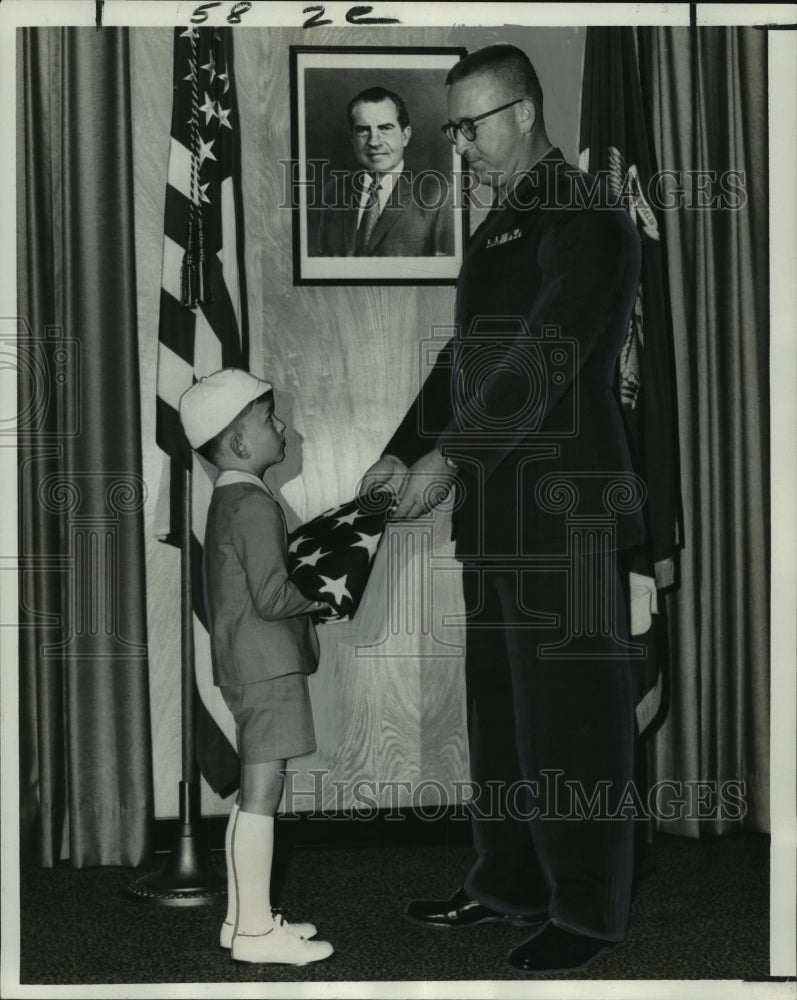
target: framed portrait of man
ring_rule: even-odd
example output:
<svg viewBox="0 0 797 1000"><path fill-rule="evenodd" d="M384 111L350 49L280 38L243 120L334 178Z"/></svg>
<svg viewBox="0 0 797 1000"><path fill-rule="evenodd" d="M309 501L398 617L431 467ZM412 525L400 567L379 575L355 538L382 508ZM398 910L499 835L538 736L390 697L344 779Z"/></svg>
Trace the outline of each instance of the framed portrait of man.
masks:
<svg viewBox="0 0 797 1000"><path fill-rule="evenodd" d="M459 155L440 129L447 120L445 82L449 70L465 53L456 48L359 47L294 47L290 49L292 126L291 205L293 212L294 284L454 284L462 261L465 238L465 184Z"/></svg>

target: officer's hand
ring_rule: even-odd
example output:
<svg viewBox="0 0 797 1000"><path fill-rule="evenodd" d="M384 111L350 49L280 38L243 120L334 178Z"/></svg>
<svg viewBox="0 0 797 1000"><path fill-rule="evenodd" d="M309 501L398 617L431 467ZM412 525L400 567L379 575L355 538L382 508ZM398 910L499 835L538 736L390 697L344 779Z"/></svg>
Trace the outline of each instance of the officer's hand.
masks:
<svg viewBox="0 0 797 1000"><path fill-rule="evenodd" d="M381 489L391 494L396 502L402 493L408 469L402 461L394 456L385 455L370 467L364 475L358 487L357 494L357 499L369 498L373 501L377 492Z"/></svg>
<svg viewBox="0 0 797 1000"><path fill-rule="evenodd" d="M437 449L433 449L413 464L407 472L398 503L392 514L392 520L415 519L441 503L447 496L455 478L454 472Z"/></svg>

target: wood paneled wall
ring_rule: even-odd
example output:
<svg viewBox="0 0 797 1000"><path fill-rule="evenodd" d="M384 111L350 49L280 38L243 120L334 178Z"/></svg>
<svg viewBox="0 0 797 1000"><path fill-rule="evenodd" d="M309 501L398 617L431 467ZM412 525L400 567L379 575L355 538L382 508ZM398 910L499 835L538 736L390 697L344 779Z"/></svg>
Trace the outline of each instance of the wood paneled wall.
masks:
<svg viewBox="0 0 797 1000"><path fill-rule="evenodd" d="M453 320L452 287L293 286L292 274L292 221L286 203L284 160L290 159L289 45L463 45L471 49L500 38L525 47L538 69L544 87L550 132L571 159L575 158L582 29L508 29L501 36L477 29L319 29L310 37L299 29L237 29L234 55L242 130L243 188L252 370L275 383L277 410L289 427L287 460L268 475L284 503L289 528L352 496L362 473L377 457L417 391L420 378L419 343ZM354 623L321 626L322 662L310 685L319 750L314 755L293 761L289 807L335 809L372 801L383 806L453 800L467 775L463 662L462 605L459 576L448 537L449 517L445 511L413 527L391 528L383 541L366 598ZM152 525L162 462L154 441L154 404L163 209L171 107L172 35L167 29L136 29L131 33L133 49L137 264L145 478L148 484L147 543L149 627L157 817L176 814L179 773L179 558L176 552L152 539ZM202 804L206 815L226 812L228 807L205 787Z"/></svg>

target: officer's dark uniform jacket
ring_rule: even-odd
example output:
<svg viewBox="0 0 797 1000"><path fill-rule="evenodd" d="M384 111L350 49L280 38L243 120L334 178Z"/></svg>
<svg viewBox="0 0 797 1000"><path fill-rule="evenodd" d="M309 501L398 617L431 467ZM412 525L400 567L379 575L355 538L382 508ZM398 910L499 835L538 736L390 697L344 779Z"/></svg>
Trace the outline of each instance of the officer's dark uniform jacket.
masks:
<svg viewBox="0 0 797 1000"><path fill-rule="evenodd" d="M456 335L443 347L419 394L385 450L409 465L436 446L455 460L462 473L462 500L453 517L458 558L531 556L564 551L570 518L614 516L616 550L640 543L644 535L639 484L633 475L620 409L613 389L616 361L623 342L639 278L641 249L635 226L623 209L612 204L594 179L566 164L559 150L553 150L520 178L504 204L493 209L471 239L457 282Z"/></svg>

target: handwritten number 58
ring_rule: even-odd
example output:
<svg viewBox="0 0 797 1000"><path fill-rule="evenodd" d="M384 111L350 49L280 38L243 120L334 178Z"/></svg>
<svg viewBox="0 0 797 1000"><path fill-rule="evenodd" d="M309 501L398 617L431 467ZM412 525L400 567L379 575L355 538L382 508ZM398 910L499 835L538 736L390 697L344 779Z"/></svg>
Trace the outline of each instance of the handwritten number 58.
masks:
<svg viewBox="0 0 797 1000"><path fill-rule="evenodd" d="M208 15L207 11L221 6L221 0L216 0L216 2L210 2L199 5L194 11L190 19L192 24L201 24L208 20ZM242 15L251 9L252 3L247 0L240 0L240 2L236 2L226 19L229 24L240 24Z"/></svg>

